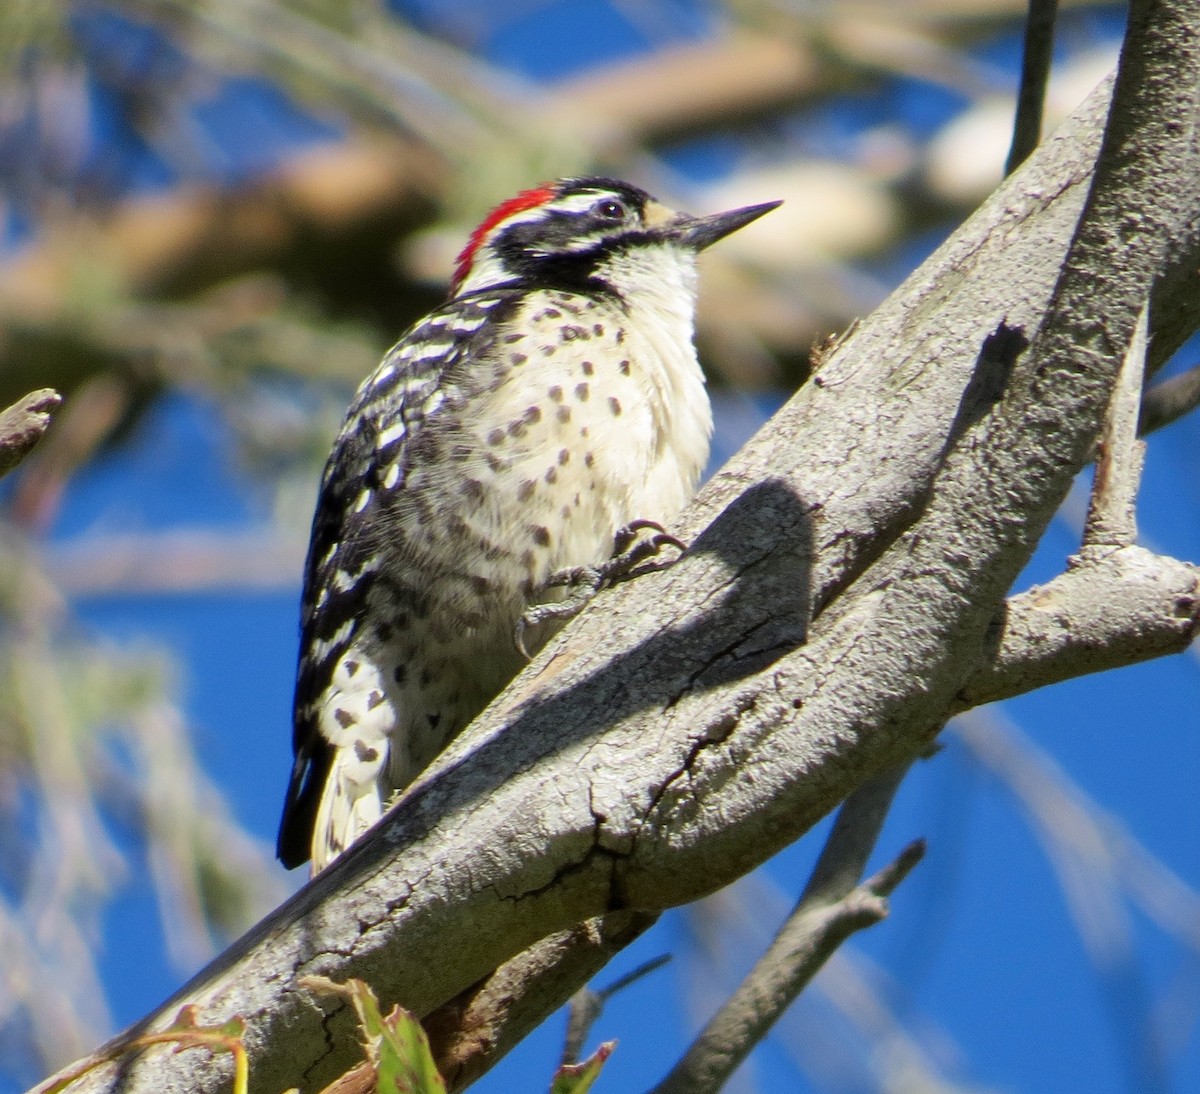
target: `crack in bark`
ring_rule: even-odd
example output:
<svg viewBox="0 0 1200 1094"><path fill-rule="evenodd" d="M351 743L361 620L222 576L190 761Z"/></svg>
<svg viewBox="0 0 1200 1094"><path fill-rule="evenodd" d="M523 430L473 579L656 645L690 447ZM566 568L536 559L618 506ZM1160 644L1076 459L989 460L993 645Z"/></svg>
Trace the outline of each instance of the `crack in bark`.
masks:
<svg viewBox="0 0 1200 1094"><path fill-rule="evenodd" d="M739 659L735 652L745 644L752 635L774 621L773 616L760 620L739 634L737 638L725 646L714 651L712 655L705 659L697 669L689 674L685 684L674 694L664 706L664 710L669 710L695 690L699 679L728 658L731 663L736 663ZM752 655L760 655L763 651L755 650Z"/></svg>
<svg viewBox="0 0 1200 1094"><path fill-rule="evenodd" d="M724 744L735 733L742 717L754 711L758 702L756 694L737 699L733 709L722 714L692 742L682 762L653 794L641 817L633 827L631 849L626 858L632 858L636 853L636 845L647 825L651 824L651 818L659 809L663 799L671 788L684 778L690 778L692 769L700 755L708 746Z"/></svg>
<svg viewBox="0 0 1200 1094"><path fill-rule="evenodd" d="M580 858L557 865L548 882L514 894L502 894L496 886L491 887L501 902L518 904L532 897L536 897L549 892L564 883L565 879L582 872L592 865L598 856L602 856L610 860L610 876L612 871L611 863L620 857L619 853L601 845L594 831L592 842ZM611 875L609 881L609 889L613 888Z"/></svg>
<svg viewBox="0 0 1200 1094"><path fill-rule="evenodd" d="M314 1073L335 1050L335 1040L331 1026L331 1020L345 1009L346 1002L335 1002L328 1011L317 1002L312 993L300 988L290 988L285 990L296 995L302 995L305 1003L321 1011L320 1024L325 1047L302 1072L302 1087L310 1087Z"/></svg>

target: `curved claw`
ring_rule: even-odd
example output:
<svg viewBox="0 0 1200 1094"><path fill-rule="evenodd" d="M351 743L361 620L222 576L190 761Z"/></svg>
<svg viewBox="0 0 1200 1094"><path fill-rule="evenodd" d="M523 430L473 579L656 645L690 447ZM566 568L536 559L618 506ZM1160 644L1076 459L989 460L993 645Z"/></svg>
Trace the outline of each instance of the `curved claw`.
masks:
<svg viewBox="0 0 1200 1094"><path fill-rule="evenodd" d="M662 548L668 546L674 547L681 552L686 551L687 545L677 537L664 531L654 521L634 522L642 526L632 533L636 538L637 532L651 527L660 529L654 536L634 542L628 539L620 548L621 538L633 525L621 530L614 541L614 546L619 548L611 559L599 569L604 581L612 583L632 577L643 571L638 569L639 564L658 555ZM664 561L654 568L660 568L671 563Z"/></svg>
<svg viewBox="0 0 1200 1094"><path fill-rule="evenodd" d="M527 648L525 642L525 632L529 624L526 618L527 613L518 617L514 625L513 635L513 639L516 650L526 662L530 661L532 657Z"/></svg>
<svg viewBox="0 0 1200 1094"><path fill-rule="evenodd" d="M591 567L574 567L555 572L547 580L541 588L568 587L569 591L564 600L530 606L521 615L514 626L514 642L518 651L527 660L532 659L523 639L528 628L553 620L566 621L579 614L600 588L605 580L602 570Z"/></svg>
<svg viewBox="0 0 1200 1094"><path fill-rule="evenodd" d="M624 553L636 539L640 531L651 530L660 534L666 534L665 529L659 522L647 519L637 519L621 527L615 534L613 540L613 556L618 556Z"/></svg>

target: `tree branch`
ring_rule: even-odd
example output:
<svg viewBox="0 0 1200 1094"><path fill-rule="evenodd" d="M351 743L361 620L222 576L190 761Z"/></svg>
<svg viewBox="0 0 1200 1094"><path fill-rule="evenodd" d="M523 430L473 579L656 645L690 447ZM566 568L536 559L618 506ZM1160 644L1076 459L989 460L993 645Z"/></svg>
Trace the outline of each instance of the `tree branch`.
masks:
<svg viewBox="0 0 1200 1094"><path fill-rule="evenodd" d="M1142 306L1112 394L1101 435L1092 494L1083 534L1083 554L1087 556L1116 548L1131 546L1136 542L1136 500L1144 456L1144 443L1138 439L1138 425L1145 375L1149 306L1148 302Z"/></svg>
<svg viewBox="0 0 1200 1094"><path fill-rule="evenodd" d="M1077 677L1185 651L1200 631L1200 567L1156 554L1136 546L1112 552L1100 558L1075 558L1065 573L1008 601L991 637L994 651L963 687L953 709L958 712Z"/></svg>
<svg viewBox="0 0 1200 1094"><path fill-rule="evenodd" d="M805 891L768 948L730 998L710 1020L671 1072L654 1089L654 1094L700 1094L721 1089L730 1076L832 954L852 934L887 917L887 897L924 855L924 843L918 840L904 849L899 857L862 885L859 880L908 765L904 764L877 777L855 791L843 805Z"/></svg>
<svg viewBox="0 0 1200 1094"><path fill-rule="evenodd" d="M602 989L597 991L585 986L575 993L570 1002L567 1027L560 1064L564 1066L575 1064L580 1060L588 1036L596 1021L600 1018L607 1003L617 994L666 965L671 959L671 954L664 954L646 962Z"/></svg>
<svg viewBox="0 0 1200 1094"><path fill-rule="evenodd" d="M617 911L551 935L510 960L482 980L433 1012L424 1021L434 1057L450 1091L462 1090L511 1049L547 1016L567 1001L582 982L586 982L618 952L653 925L658 916Z"/></svg>
<svg viewBox="0 0 1200 1094"><path fill-rule="evenodd" d="M888 915L887 897L924 855L924 842L919 840L908 845L897 858L872 877L832 904L801 905L791 914L759 962L664 1081L654 1088L653 1094L707 1094L721 1090L732 1072L842 943L854 933L881 921Z"/></svg>
<svg viewBox="0 0 1200 1094"><path fill-rule="evenodd" d="M298 975L363 976L385 1001L425 1015L542 937L614 909L653 912L715 890L789 844L869 777L923 750L988 655L990 620L1092 446L1119 364L1153 280L1174 339L1196 324L1197 294L1184 290L1200 250L1200 175L1195 154L1198 4L1180 2L1171 9L1135 2L1104 149L1088 190L1105 98L1093 97L1072 126L1048 141L891 299L823 362L817 376L703 493L681 522L696 541L678 565L606 593L554 641L412 788L374 831L137 1028L151 1030L193 1000L207 1022L242 1014L257 1082L267 1089L318 1085L354 1062L354 1028L343 1007L315 1001L295 986ZM155 1049L122 1070L123 1091L217 1091L228 1082L217 1061L191 1065ZM1009 380L1012 352L984 346L999 328L1037 332ZM79 1090L112 1089L111 1067L89 1076Z"/></svg>
<svg viewBox="0 0 1200 1094"><path fill-rule="evenodd" d="M1138 429L1139 435L1144 436L1168 425L1200 406L1200 366L1194 366L1185 372L1154 385L1144 395Z"/></svg>
<svg viewBox="0 0 1200 1094"><path fill-rule="evenodd" d="M30 393L0 413L0 476L6 475L18 465L38 443L49 426L52 415L62 401L58 393L47 387Z"/></svg>
<svg viewBox="0 0 1200 1094"><path fill-rule="evenodd" d="M1025 26L1020 86L1018 93L1011 145L1006 164L1005 173L1010 175L1028 156L1040 141L1046 89L1050 74L1058 0L1029 0L1028 13Z"/></svg>

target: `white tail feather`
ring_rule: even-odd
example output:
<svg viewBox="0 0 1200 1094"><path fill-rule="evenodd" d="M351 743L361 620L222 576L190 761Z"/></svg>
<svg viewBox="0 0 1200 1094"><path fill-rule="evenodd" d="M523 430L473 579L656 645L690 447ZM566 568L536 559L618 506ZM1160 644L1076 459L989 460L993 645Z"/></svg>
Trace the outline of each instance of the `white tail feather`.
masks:
<svg viewBox="0 0 1200 1094"><path fill-rule="evenodd" d="M318 809L313 832L311 869L312 877L324 869L379 819L382 814L379 774L386 763L386 748L372 747L369 760L360 759L363 749L362 743L357 741L350 746L337 749Z"/></svg>

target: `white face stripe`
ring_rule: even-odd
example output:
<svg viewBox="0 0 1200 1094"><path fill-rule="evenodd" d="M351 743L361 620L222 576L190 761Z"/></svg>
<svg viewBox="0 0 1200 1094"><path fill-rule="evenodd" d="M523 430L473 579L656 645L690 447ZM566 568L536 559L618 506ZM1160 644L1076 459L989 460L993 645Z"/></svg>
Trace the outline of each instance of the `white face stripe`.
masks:
<svg viewBox="0 0 1200 1094"><path fill-rule="evenodd" d="M620 195L613 191L605 189L595 189L586 191L567 197L548 202L540 208L544 209L549 208L566 213L580 213L589 210L602 196L611 196L614 200L623 201Z"/></svg>
<svg viewBox="0 0 1200 1094"><path fill-rule="evenodd" d="M588 211L600 198L606 196L624 202L623 196L613 190L602 188L595 188L565 197L551 199L531 208L518 211L496 224L486 237L489 241L496 235L514 225L533 222L543 219L549 210L567 213L580 213Z"/></svg>
<svg viewBox="0 0 1200 1094"><path fill-rule="evenodd" d="M543 221L551 211L571 215L585 213L594 207L597 202L607 197L626 205L627 199L620 191L598 185L563 197L552 198L534 207L518 211L493 226L477 246L471 268L462 283L458 286L456 296L511 281L512 275L495 254L493 247L498 237L511 227ZM575 252L586 251L608 234L609 228L597 228L596 232L571 241L563 250ZM647 207L662 207L651 201Z"/></svg>
<svg viewBox="0 0 1200 1094"><path fill-rule="evenodd" d="M547 202L532 208L518 211L494 225L485 238L485 241L491 241L497 235L510 227L525 223L532 223L544 219L544 211L552 202Z"/></svg>
<svg viewBox="0 0 1200 1094"><path fill-rule="evenodd" d="M485 247L490 247L498 236L510 228L524 223L535 223L544 219L549 211L571 214L582 213L591 209L600 198L607 196L620 201L625 200L617 192L603 188L596 188L563 198L552 199L530 209L522 210L501 221L490 230L480 246L480 252Z"/></svg>

